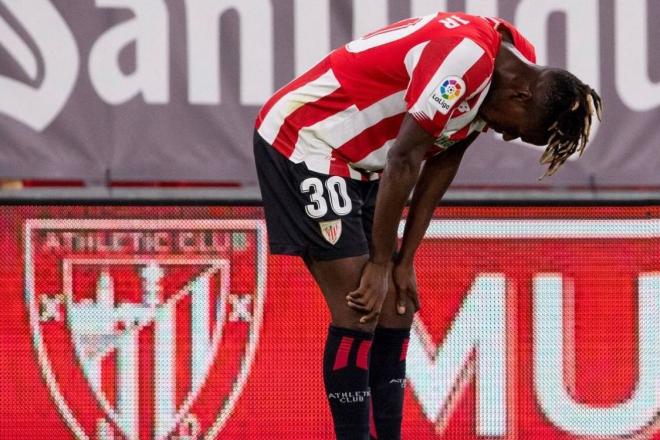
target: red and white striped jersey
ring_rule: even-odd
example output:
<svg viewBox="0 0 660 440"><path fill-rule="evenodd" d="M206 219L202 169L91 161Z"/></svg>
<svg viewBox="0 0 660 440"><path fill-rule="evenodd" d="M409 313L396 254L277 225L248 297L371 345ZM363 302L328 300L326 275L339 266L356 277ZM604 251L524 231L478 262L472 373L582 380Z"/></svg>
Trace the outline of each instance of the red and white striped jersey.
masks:
<svg viewBox="0 0 660 440"><path fill-rule="evenodd" d="M410 113L420 125L438 140L430 147L429 155L436 154L473 133L485 129L485 123L476 116L488 92L501 39L497 27L505 25L512 35L516 48L529 62L536 62L534 48L514 26L502 20L459 13L440 13L419 18L404 20L367 35L333 52L312 69L278 91L263 107L257 119L256 127L260 135L277 150L295 163L304 162L311 171L360 179L373 179L385 166L387 154L397 136L405 114Z"/></svg>

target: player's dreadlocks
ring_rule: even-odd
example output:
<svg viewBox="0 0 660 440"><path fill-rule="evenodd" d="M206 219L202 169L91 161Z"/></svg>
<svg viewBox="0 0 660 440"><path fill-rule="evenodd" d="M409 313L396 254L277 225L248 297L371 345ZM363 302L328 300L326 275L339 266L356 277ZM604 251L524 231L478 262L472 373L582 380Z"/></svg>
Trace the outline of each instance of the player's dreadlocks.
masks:
<svg viewBox="0 0 660 440"><path fill-rule="evenodd" d="M600 121L602 117L602 102L600 96L590 87L568 72L558 69L552 71L552 76L545 95L541 103L545 116L543 121L551 133L548 145L540 160L541 164L549 164L548 170L541 178L552 175L577 151L581 156L589 139L594 113Z"/></svg>

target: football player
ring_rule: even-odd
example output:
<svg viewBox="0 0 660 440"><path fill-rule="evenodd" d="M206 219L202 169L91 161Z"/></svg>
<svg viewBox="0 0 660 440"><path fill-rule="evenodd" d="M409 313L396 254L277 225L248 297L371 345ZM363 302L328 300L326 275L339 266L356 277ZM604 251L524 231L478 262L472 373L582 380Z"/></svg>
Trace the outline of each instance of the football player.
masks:
<svg viewBox="0 0 660 440"><path fill-rule="evenodd" d="M535 49L514 26L501 19L457 13L438 14L405 20L370 34L332 52L316 66L277 92L263 107L256 122L254 150L272 253L301 256L325 296L332 320L325 345L323 374L337 439L400 439L404 392L406 351L413 316L419 305L413 266L414 256L437 205L453 179L466 149L487 128L502 134L505 141L516 139L546 148L541 160L550 176L574 153L584 151L594 115L600 117L601 101L596 92L567 71L535 65ZM401 246L396 249L398 224L414 187Z"/></svg>

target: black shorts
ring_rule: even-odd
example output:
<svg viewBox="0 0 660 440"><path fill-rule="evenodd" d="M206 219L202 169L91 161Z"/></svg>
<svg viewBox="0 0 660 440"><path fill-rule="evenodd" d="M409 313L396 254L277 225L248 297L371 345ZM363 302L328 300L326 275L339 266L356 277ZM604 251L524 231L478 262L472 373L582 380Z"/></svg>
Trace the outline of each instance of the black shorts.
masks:
<svg viewBox="0 0 660 440"><path fill-rule="evenodd" d="M256 131L254 137L254 154L265 213L271 253L309 257L318 260L331 260L369 254L369 250L376 197L378 189L378 181L366 182L344 177L327 175L310 171L304 163L293 163L267 143Z"/></svg>

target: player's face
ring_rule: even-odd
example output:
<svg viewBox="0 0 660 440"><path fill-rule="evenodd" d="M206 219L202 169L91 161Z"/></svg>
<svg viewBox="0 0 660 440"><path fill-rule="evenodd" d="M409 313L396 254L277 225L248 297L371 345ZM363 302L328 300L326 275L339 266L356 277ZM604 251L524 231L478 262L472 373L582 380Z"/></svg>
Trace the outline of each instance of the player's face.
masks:
<svg viewBox="0 0 660 440"><path fill-rule="evenodd" d="M519 139L526 143L542 146L547 145L549 138L549 133L541 127L538 127L528 109L523 105L513 104L509 102L506 107L496 111L490 111L482 113L483 118L494 131L502 135L503 140L508 141Z"/></svg>
<svg viewBox="0 0 660 440"><path fill-rule="evenodd" d="M512 124L508 126L501 126L497 127L493 126L493 130L501 134L504 141L510 141L520 139L524 142L530 144L541 146L547 145L549 136L541 133L531 128L521 125Z"/></svg>

